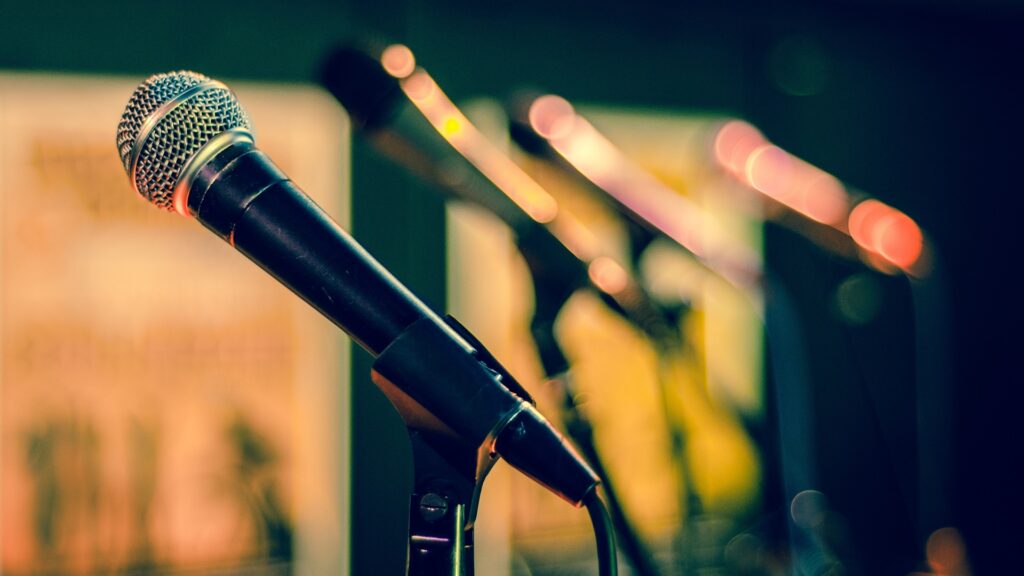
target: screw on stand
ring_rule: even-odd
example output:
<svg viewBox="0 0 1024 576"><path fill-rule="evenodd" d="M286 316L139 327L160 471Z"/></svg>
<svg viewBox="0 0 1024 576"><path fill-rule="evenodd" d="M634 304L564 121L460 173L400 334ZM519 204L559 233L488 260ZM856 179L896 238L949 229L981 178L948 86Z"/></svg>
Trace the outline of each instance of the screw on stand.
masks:
<svg viewBox="0 0 1024 576"><path fill-rule="evenodd" d="M428 522L435 522L443 518L448 513L448 500L442 496L432 492L424 495L421 499L419 505L419 510L423 519Z"/></svg>

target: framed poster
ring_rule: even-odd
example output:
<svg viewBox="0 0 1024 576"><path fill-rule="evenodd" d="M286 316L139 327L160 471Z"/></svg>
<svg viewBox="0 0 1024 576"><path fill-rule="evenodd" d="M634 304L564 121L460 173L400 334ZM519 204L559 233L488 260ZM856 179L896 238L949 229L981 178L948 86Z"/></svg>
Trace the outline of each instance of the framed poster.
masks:
<svg viewBox="0 0 1024 576"><path fill-rule="evenodd" d="M348 344L343 334L277 282L191 219L155 209L132 191L114 145L115 128L138 79L0 73L0 520L0 571L4 574L164 573L188 568L189 573L305 574L346 573L348 532ZM344 226L348 219L348 121L333 100L313 87L229 83L252 118L259 146Z"/></svg>

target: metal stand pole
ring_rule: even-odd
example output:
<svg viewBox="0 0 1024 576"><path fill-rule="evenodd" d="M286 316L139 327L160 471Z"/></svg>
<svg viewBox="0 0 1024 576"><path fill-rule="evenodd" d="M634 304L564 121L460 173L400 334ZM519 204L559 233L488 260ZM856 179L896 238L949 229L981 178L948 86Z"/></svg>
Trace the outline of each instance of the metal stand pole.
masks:
<svg viewBox="0 0 1024 576"><path fill-rule="evenodd" d="M470 576L474 575L473 530L479 498L484 479L496 460L483 447L472 447L457 438L411 429L409 431L414 463L414 480L410 503L408 576Z"/></svg>

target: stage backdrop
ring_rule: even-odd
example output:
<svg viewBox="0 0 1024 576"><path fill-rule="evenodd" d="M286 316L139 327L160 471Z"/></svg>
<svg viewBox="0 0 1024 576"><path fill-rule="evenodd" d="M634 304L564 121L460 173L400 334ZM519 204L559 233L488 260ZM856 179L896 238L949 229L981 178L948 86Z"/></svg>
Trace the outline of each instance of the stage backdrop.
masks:
<svg viewBox="0 0 1024 576"><path fill-rule="evenodd" d="M194 221L155 209L131 190L114 146L114 132L129 95L141 78L126 79L43 75L0 75L0 519L0 571L4 574L164 573L186 568L202 573L345 574L348 566L348 345L340 332L276 282ZM231 83L256 125L258 145L344 225L348 219L348 122L340 108L317 89Z"/></svg>

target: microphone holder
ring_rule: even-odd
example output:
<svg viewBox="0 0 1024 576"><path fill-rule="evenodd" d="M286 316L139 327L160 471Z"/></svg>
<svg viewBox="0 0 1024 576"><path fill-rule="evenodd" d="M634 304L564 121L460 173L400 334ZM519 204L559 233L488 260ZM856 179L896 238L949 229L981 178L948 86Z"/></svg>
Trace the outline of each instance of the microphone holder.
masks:
<svg viewBox="0 0 1024 576"><path fill-rule="evenodd" d="M408 428L413 455L414 477L412 492L410 496L408 576L474 576L474 553L473 532L480 494L484 479L496 460L485 446L473 447L456 437Z"/></svg>
<svg viewBox="0 0 1024 576"><path fill-rule="evenodd" d="M414 475L410 504L407 576L474 576L473 531L484 480L498 458L494 450L494 438L469 441L454 432L413 401L391 398L406 421L412 450ZM441 330L418 330L413 326L377 357L374 367L374 379L385 374L399 374L408 382L410 371L425 370L411 380L464 378L464 372L447 370L444 356L433 359L433 366L424 366L417 357L424 350L438 352L437 341L447 341L448 336ZM475 358L492 377L523 402L532 403L530 395L468 330L450 316L445 318L446 325L474 349ZM441 372L431 372L438 368L438 361L441 365Z"/></svg>

